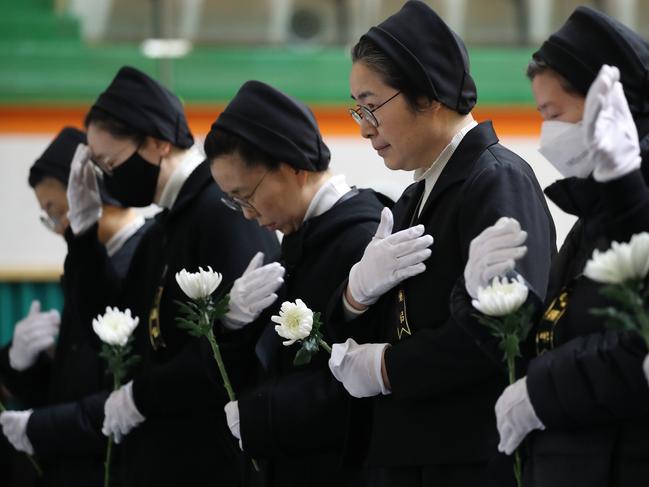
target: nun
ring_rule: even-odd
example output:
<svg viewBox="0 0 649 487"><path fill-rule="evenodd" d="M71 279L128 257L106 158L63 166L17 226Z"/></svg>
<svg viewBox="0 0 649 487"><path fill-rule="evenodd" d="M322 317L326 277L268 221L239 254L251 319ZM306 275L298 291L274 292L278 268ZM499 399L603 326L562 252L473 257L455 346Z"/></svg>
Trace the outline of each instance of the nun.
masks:
<svg viewBox="0 0 649 487"><path fill-rule="evenodd" d="M270 257L278 252L277 238L272 232L237 217L221 201L225 195L212 180L209 165L194 143L180 100L166 88L136 68L123 67L86 115L88 146L76 154L79 160L77 184L68 188L70 223L78 245L98 260L95 269L104 270L103 255L97 246L96 203L93 185L94 165L102 168L104 184L122 203L141 207L154 203L162 208L136 250L129 272L124 280L116 282L110 270L97 276L95 288L86 292L96 315L109 305L130 309L140 322L135 331L134 349L142 359L133 370L127 383L110 395L104 406L103 432L123 442L123 481L125 485L147 486L204 485L211 481L224 485L239 485L241 454L230 434L222 412L228 396L222 385L215 389L209 379L209 369L213 364L202 360L202 341L176 326L179 303L188 300L174 279L181 268L193 272L208 266L222 274L225 283L239 278L248 266L248 271L262 267L258 257L253 266L247 265L259 251ZM231 341L224 347L238 350L243 357L252 345L244 340ZM238 365L230 363L229 371L237 384ZM236 298L229 303L233 314L239 308ZM218 323L214 330L220 340L221 327Z"/></svg>
<svg viewBox="0 0 649 487"><path fill-rule="evenodd" d="M555 229L535 174L526 162L500 144L490 121L478 123L471 114L477 98L476 86L470 74L468 54L462 40L422 1L408 1L401 10L364 34L352 50L351 95L358 105L349 111L362 133L390 170L414 171L415 183L406 189L391 211L385 209L377 232L350 273L330 318L339 334L353 337L333 346L329 367L353 397L371 399L354 402L350 432L360 446L366 443L365 461L370 471L370 486L506 485L513 480L511 467L497 451L498 436L493 411L495 401L508 380L495 342L472 323L459 321L451 317L449 301L454 286L462 279L472 239L504 216L516 217L521 225L507 226L502 231L521 245L528 233L527 254L518 261L517 270L541 295L547 284L550 262L555 250ZM488 282L488 273L479 273L471 282L472 293ZM506 255L482 265L506 265L512 256ZM522 244L515 253L526 252Z"/></svg>
<svg viewBox="0 0 649 487"><path fill-rule="evenodd" d="M524 440L528 458L524 474L525 486L552 486L586 485L595 487L649 484L649 386L641 366L648 352L640 335L608 329L605 317L592 315L590 309L617 305L600 294L600 285L584 276L584 267L595 250L608 250L612 241L627 242L634 234L649 230L649 110L649 44L625 25L594 9L579 6L561 27L533 55L528 67L532 90L543 119L540 151L564 177L544 190L563 211L578 217L552 266L545 312L533 331L533 344L526 376L505 390L496 405L501 450L509 454Z"/></svg>
<svg viewBox="0 0 649 487"><path fill-rule="evenodd" d="M281 338L269 318L279 313L279 302L301 299L312 311L321 313L321 321L326 325L328 303L375 233L383 206L392 202L371 190L349 187L343 175L334 175L329 168L330 152L322 138L314 114L303 103L262 82L249 80L242 87L213 125L205 141L205 152L210 161L214 178L226 194L225 202L243 218L283 234L280 262L286 271L277 304L270 306L255 322L248 317L224 324L231 329L258 329L256 381L235 401L227 404L225 410L231 431L247 454L260 461L263 469L254 479L264 485L279 487L302 486L363 485L362 472L357 468L343 466L342 458L349 422L350 397L340 383L327 370L327 354L322 350L307 364L295 366L293 361L301 345ZM331 344L332 336L323 328L323 339ZM231 294L244 292L235 285Z"/></svg>
<svg viewBox="0 0 649 487"><path fill-rule="evenodd" d="M92 282L92 275L86 270L90 263L71 246L65 260L61 283L64 299L62 316L56 310L42 311L38 301L33 302L28 315L15 325L12 342L0 352L0 376L22 406L31 408L23 411L8 411L0 415L0 424L5 435L17 450L36 456L43 469L43 483L53 486L102 486L106 442L101 433L104 403L109 393L109 385L106 381L105 367L87 333L87 323L79 318L78 307L84 296L77 291ZM30 169L28 181L42 209L41 220L47 228L69 240L71 236L67 218L68 205L66 195L72 159L79 145L87 143L85 133L75 128L67 127L60 132ZM126 275L134 251L147 227L143 218L130 208L126 208L99 185L102 213L98 226L98 237L118 275Z"/></svg>

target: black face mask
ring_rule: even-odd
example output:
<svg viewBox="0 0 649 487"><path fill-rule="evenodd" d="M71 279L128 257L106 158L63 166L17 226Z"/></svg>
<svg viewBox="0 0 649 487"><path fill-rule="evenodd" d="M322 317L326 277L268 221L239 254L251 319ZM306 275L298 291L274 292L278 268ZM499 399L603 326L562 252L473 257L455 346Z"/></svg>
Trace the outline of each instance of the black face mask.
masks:
<svg viewBox="0 0 649 487"><path fill-rule="evenodd" d="M160 165L154 165L142 158L137 151L117 168L113 170L112 175L104 175L104 183L106 188L110 194L127 207L144 207L153 203L159 175L160 171Z"/></svg>

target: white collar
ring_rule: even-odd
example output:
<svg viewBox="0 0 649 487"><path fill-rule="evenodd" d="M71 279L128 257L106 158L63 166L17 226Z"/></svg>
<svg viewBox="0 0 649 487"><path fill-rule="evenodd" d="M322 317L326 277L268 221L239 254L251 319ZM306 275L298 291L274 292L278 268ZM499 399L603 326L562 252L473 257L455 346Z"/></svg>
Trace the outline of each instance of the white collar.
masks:
<svg viewBox="0 0 649 487"><path fill-rule="evenodd" d="M105 245L108 256L111 257L118 252L129 239L144 225L145 221L144 217L139 214L136 218L123 227L108 240Z"/></svg>
<svg viewBox="0 0 649 487"><path fill-rule="evenodd" d="M168 209L172 208L183 185L192 172L203 162L204 157L196 146L189 149L183 160L173 172L163 190L157 206Z"/></svg>
<svg viewBox="0 0 649 487"><path fill-rule="evenodd" d="M320 215L326 212L332 208L340 198L352 189L346 183L345 175L337 175L328 179L319 189L311 201L305 215L303 222Z"/></svg>
<svg viewBox="0 0 649 487"><path fill-rule="evenodd" d="M455 134L448 145L442 150L434 162L427 168L421 168L416 170L414 176L415 181L425 180L425 188L419 208L419 215L434 186L448 162L463 139L468 132L478 125L476 121L472 120Z"/></svg>

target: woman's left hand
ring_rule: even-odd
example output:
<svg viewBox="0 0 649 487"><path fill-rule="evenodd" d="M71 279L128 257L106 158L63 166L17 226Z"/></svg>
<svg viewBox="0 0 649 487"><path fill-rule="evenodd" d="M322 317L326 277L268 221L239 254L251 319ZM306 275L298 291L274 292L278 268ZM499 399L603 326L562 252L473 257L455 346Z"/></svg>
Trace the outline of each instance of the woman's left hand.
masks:
<svg viewBox="0 0 649 487"><path fill-rule="evenodd" d="M649 385L649 353L645 358L643 364L643 370L648 383Z"/></svg>
<svg viewBox="0 0 649 487"><path fill-rule="evenodd" d="M333 344L328 366L335 378L341 382L350 395L357 398L370 397L380 394L389 394L390 390L384 363L384 351L390 345L385 343L377 344L358 344L352 339L348 339L344 344Z"/></svg>
<svg viewBox="0 0 649 487"><path fill-rule="evenodd" d="M497 426L500 436L500 442L498 446L499 451L509 455L515 450L527 435L527 434L536 429L545 429L545 427L536 414L529 398L526 382L526 376L506 388L497 401L495 406L495 410L497 421Z"/></svg>

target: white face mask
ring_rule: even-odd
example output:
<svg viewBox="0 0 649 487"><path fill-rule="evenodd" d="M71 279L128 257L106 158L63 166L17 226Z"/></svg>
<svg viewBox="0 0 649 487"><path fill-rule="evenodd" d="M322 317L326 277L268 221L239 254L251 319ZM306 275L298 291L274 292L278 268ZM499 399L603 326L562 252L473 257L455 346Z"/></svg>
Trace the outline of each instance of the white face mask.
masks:
<svg viewBox="0 0 649 487"><path fill-rule="evenodd" d="M585 143L582 122L572 123L557 121L546 121L542 123L539 152L566 178L576 176L584 179L591 174L594 168L594 163L589 156L589 150Z"/></svg>

